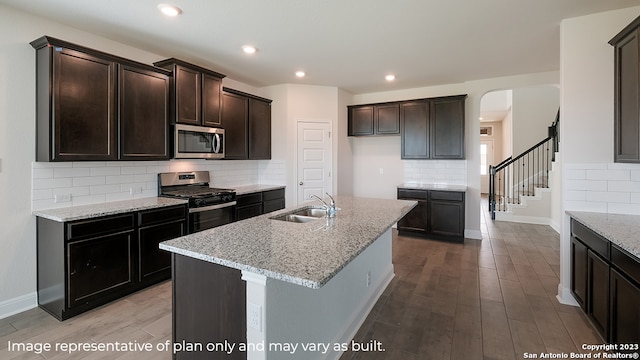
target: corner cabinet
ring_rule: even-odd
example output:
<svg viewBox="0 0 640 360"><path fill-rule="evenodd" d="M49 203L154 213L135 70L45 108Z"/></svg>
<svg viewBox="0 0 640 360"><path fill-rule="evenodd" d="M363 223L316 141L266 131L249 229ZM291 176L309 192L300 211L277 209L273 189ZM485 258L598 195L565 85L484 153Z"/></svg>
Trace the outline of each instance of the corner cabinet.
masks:
<svg viewBox="0 0 640 360"><path fill-rule="evenodd" d="M49 37L42 37L30 43L36 50L36 161L92 161L115 160L165 160L170 158L168 146L169 127L168 120L170 72L164 70Z"/></svg>
<svg viewBox="0 0 640 360"><path fill-rule="evenodd" d="M640 16L613 38L609 42L614 48L614 54L615 64L614 69L615 97L614 114L614 162L640 163L640 44Z"/></svg>
<svg viewBox="0 0 640 360"><path fill-rule="evenodd" d="M59 222L41 217L37 218L37 271L38 305L61 321L161 281L169 279L171 275L171 259L170 254L157 248L160 242L185 235L187 210L186 205L173 206L67 222Z"/></svg>
<svg viewBox="0 0 640 360"><path fill-rule="evenodd" d="M172 119L174 123L200 126L221 127L222 81L225 75L216 72L175 58L171 58L154 63L154 65L172 71L173 75L171 84L172 94Z"/></svg>
<svg viewBox="0 0 640 360"><path fill-rule="evenodd" d="M221 127L225 129L226 142L225 159L237 160L256 159L254 160L271 159L271 100L228 88L223 88L222 101Z"/></svg>
<svg viewBox="0 0 640 360"><path fill-rule="evenodd" d="M399 221L397 227L400 235L416 236L460 242L464 242L465 218L465 193L461 191L452 191L430 190L403 188L398 188L397 193L397 198L405 200L417 200L419 204L415 207Z"/></svg>

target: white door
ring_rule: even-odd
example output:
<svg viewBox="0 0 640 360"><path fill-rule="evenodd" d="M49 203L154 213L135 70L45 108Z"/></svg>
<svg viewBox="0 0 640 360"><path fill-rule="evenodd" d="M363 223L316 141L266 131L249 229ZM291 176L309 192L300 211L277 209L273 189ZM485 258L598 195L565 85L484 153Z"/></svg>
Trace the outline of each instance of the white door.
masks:
<svg viewBox="0 0 640 360"><path fill-rule="evenodd" d="M312 195L316 195L322 198L325 193L332 194L332 157L331 134L331 128L329 122L301 122L297 122L297 179L298 183L297 200L298 204L308 200Z"/></svg>
<svg viewBox="0 0 640 360"><path fill-rule="evenodd" d="M489 194L489 165L494 165L493 140L481 140L480 145L480 160L481 166L480 172L481 178L481 193L485 194Z"/></svg>

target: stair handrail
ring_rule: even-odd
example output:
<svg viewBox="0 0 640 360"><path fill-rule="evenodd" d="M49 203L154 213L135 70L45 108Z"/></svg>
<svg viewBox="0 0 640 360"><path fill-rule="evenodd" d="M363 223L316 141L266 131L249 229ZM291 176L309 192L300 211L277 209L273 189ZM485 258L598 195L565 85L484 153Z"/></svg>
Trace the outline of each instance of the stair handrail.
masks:
<svg viewBox="0 0 640 360"><path fill-rule="evenodd" d="M535 145L526 150L522 153L516 157L514 158L509 157L499 164L494 167L493 168L495 172L496 172L504 168L522 158L535 150L540 146L552 139L554 138L552 137L548 137L546 138Z"/></svg>

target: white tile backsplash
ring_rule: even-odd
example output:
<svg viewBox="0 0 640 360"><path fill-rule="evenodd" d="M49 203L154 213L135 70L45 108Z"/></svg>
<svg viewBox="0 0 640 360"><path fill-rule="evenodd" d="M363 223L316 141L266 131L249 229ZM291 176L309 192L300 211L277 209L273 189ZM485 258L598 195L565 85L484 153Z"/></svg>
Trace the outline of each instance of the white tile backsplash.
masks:
<svg viewBox="0 0 640 360"><path fill-rule="evenodd" d="M170 160L172 161L98 162L70 162L58 163L32 162L32 210L56 208L157 196L157 174L161 172L194 171L194 170L209 171L212 178L212 187L229 187L256 184L286 185L286 162L282 160L215 161L199 160ZM55 203L55 195L71 195L71 201ZM131 189L142 189L141 193L131 194Z"/></svg>
<svg viewBox="0 0 640 360"><path fill-rule="evenodd" d="M467 179L467 164L466 160L404 160L404 182L413 182L437 184L466 185Z"/></svg>
<svg viewBox="0 0 640 360"><path fill-rule="evenodd" d="M584 164L566 164L564 170L565 193L564 198L565 210L584 211L627 214L640 214L640 165L634 164L606 163Z"/></svg>

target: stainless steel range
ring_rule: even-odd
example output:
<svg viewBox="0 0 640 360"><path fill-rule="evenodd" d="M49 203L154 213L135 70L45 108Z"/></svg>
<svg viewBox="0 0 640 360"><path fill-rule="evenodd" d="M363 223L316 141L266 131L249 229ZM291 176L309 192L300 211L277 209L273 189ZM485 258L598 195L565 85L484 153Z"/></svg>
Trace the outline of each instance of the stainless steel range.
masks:
<svg viewBox="0 0 640 360"><path fill-rule="evenodd" d="M158 190L159 196L188 199L189 203L189 233L192 233L227 224L235 220L236 196L235 191L231 189L227 189L213 188L209 187L210 179L209 171L194 171L192 172L180 172L162 173L158 174Z"/></svg>

